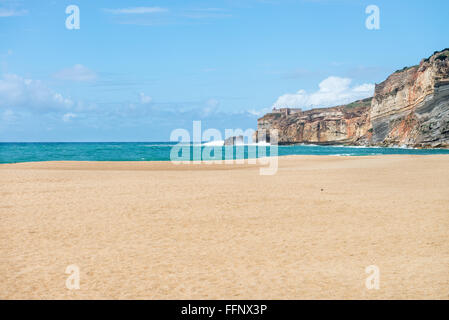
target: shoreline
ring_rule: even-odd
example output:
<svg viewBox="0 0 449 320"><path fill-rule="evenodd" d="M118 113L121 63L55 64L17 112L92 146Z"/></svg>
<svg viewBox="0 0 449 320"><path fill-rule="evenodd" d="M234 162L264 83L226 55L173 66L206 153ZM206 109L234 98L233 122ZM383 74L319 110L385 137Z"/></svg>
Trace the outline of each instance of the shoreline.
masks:
<svg viewBox="0 0 449 320"><path fill-rule="evenodd" d="M238 166L247 165L248 160L256 160L256 162L261 159L279 158L279 160L293 158L304 159L308 158L317 159L329 157L354 158L367 158L374 157L372 158L391 157L414 157L449 156L449 154L442 153L440 154L389 154L361 155L340 154L320 155L281 155L270 157L251 158L227 160L200 160L201 163L194 163L199 160L184 160L189 163L174 164L172 160L116 160L118 161L110 160L54 160L32 161L16 162L0 163L0 166L30 164L61 164L65 163L70 164L80 163L81 164L85 163L94 164L96 163L101 164L125 164L123 163L132 164L171 164L174 166L193 166L198 167L203 165L207 165L207 167L211 167L219 165L236 165ZM246 162L243 164L236 164L235 161L242 161ZM213 163L215 161L222 161L219 164ZM248 164L252 166L256 164Z"/></svg>

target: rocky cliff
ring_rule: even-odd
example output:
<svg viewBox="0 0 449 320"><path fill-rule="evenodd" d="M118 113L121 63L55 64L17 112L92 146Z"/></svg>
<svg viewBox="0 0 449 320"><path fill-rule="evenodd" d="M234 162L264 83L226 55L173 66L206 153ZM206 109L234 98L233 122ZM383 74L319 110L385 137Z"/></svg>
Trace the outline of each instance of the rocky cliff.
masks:
<svg viewBox="0 0 449 320"><path fill-rule="evenodd" d="M383 83L376 84L374 97L354 102L350 104L336 107L315 109L292 113L269 113L258 120L258 132L268 131L273 128L278 130L280 144L302 143L398 146L418 147L422 148L431 147L449 147L449 48L435 53L431 57L422 60L419 65L398 70L387 78Z"/></svg>
<svg viewBox="0 0 449 320"><path fill-rule="evenodd" d="M278 144L302 143L325 144L352 144L362 139L366 139L370 132L369 111L372 98L358 101L349 105L340 106L329 108L314 109L287 115L280 113L270 113L266 115L258 120L258 131L276 129L278 130Z"/></svg>

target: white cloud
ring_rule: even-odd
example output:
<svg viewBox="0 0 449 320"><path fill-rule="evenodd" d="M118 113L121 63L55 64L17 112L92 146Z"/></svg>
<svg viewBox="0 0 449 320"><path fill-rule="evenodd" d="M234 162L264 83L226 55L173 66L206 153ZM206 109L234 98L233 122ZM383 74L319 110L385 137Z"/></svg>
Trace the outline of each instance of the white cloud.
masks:
<svg viewBox="0 0 449 320"><path fill-rule="evenodd" d="M0 17L4 17L21 16L27 14L27 11L25 10L18 10L12 9L0 8Z"/></svg>
<svg viewBox="0 0 449 320"><path fill-rule="evenodd" d="M217 99L211 98L206 101L206 105L211 108L217 108L220 103Z"/></svg>
<svg viewBox="0 0 449 320"><path fill-rule="evenodd" d="M152 100L152 98L148 96L147 96L143 93L141 91L140 96L140 100L142 104L147 104L151 102Z"/></svg>
<svg viewBox="0 0 449 320"><path fill-rule="evenodd" d="M249 113L250 115L257 116L261 116L265 114L270 112L271 110L268 108L264 108L260 110L257 110L253 108L254 109L250 109L245 112Z"/></svg>
<svg viewBox="0 0 449 320"><path fill-rule="evenodd" d="M62 116L62 120L65 122L70 122L72 119L77 117L77 115L73 113L67 113Z"/></svg>
<svg viewBox="0 0 449 320"><path fill-rule="evenodd" d="M350 87L352 80L348 78L343 78L331 76L322 81L319 85L319 90L312 93L308 93L304 90L300 90L296 93L290 94L285 94L279 97L272 107L294 107L308 109L315 107L328 107L335 106L352 102L356 100L363 99L372 96L374 92L374 84L364 84Z"/></svg>
<svg viewBox="0 0 449 320"><path fill-rule="evenodd" d="M208 116L213 113L218 111L217 110L218 106L220 105L220 101L216 100L218 99L210 98L212 99L208 99L205 103L205 107L202 110L202 116Z"/></svg>
<svg viewBox="0 0 449 320"><path fill-rule="evenodd" d="M69 99L64 97L59 93L53 93L53 100L59 104L68 106L72 106L73 105L73 101Z"/></svg>
<svg viewBox="0 0 449 320"><path fill-rule="evenodd" d="M69 98L65 97L59 93L55 92L46 86L39 80L26 79L14 74L4 74L2 78L0 78L0 107L15 108L21 108L45 110L69 109L74 106L74 102Z"/></svg>
<svg viewBox="0 0 449 320"><path fill-rule="evenodd" d="M82 82L83 81L92 81L96 79L97 77L96 73L84 66L80 64L77 64L72 67L63 69L53 75L53 77L61 80L78 81Z"/></svg>
<svg viewBox="0 0 449 320"><path fill-rule="evenodd" d="M365 84L358 86L353 89L354 92L373 92L374 88L374 85L372 84Z"/></svg>
<svg viewBox="0 0 449 320"><path fill-rule="evenodd" d="M166 12L169 10L165 8L155 7L131 7L129 8L109 9L104 9L104 11L113 14L140 14L155 13L159 13Z"/></svg>

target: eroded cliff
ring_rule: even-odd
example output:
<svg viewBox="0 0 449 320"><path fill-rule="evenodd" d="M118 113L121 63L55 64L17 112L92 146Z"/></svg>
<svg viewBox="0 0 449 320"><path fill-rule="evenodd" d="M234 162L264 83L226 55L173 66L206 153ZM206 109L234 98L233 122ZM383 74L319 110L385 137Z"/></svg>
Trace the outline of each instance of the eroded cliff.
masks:
<svg viewBox="0 0 449 320"><path fill-rule="evenodd" d="M376 86L373 101L371 107L371 119L373 130L372 143L388 146L393 145L401 145L417 147L449 147L449 50L434 53L430 58L422 60L419 65L396 72L391 75L383 82Z"/></svg>
<svg viewBox="0 0 449 320"><path fill-rule="evenodd" d="M283 112L276 112L268 114L258 120L258 132L278 129L279 144L301 143L397 146L418 147L449 147L449 48L435 53L431 57L422 60L419 65L397 71L391 75L383 82L375 86L374 97L341 106L308 110L293 113Z"/></svg>
<svg viewBox="0 0 449 320"><path fill-rule="evenodd" d="M258 131L265 128L267 132L271 129L278 129L279 144L300 143L327 144L350 144L362 139L366 139L370 129L369 114L368 112L371 104L371 97L369 99L358 101L353 104L328 108L313 109L288 115L277 113L270 113L266 115L258 120Z"/></svg>

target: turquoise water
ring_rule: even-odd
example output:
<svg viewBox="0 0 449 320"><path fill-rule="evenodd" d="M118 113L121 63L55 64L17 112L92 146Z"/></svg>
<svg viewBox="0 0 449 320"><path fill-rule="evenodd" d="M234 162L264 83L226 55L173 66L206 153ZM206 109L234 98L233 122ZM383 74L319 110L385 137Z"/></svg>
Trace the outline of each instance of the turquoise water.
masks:
<svg viewBox="0 0 449 320"><path fill-rule="evenodd" d="M176 143L164 142L139 142L135 143L0 143L0 163L8 163L63 160L68 161L170 161L170 153ZM441 154L449 154L449 150L439 149L424 150L397 148L379 148L332 146L294 145L288 146L278 146L278 155L336 155L359 156L390 154L414 154L418 155ZM210 160L232 159L239 158L257 157L266 155L270 155L270 148L261 146L229 147L210 147L206 151L203 145L201 151L211 155ZM194 153L194 146L189 146L190 154L184 152L182 160L192 160ZM233 155L229 156L231 150Z"/></svg>

